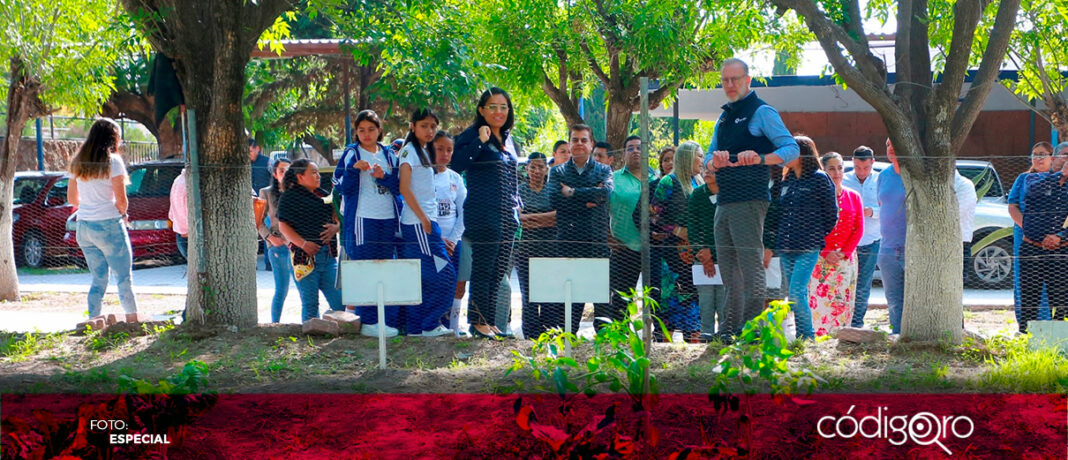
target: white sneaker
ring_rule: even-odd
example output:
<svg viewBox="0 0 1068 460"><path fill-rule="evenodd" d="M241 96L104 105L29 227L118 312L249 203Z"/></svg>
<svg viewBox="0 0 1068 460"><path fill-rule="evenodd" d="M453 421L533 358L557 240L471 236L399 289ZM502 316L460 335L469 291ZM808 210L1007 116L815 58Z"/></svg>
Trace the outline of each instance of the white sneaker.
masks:
<svg viewBox="0 0 1068 460"><path fill-rule="evenodd" d="M419 334L409 334L409 336L424 337L434 337L446 335L453 334L453 330L450 329L442 325L438 325L435 329L428 331L424 331Z"/></svg>
<svg viewBox="0 0 1068 460"><path fill-rule="evenodd" d="M378 337L379 329L378 331L379 324L363 324L361 327L361 335L369 337ZM385 337L394 337L398 335L399 331L395 328L387 326L383 326L385 327Z"/></svg>

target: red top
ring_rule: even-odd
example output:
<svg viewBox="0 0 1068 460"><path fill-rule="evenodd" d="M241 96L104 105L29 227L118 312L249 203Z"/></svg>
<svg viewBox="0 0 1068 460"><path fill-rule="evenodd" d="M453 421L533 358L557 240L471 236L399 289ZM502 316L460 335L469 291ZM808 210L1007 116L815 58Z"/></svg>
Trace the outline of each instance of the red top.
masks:
<svg viewBox="0 0 1068 460"><path fill-rule="evenodd" d="M824 248L821 252L821 256L825 257L832 251L840 249L847 258L852 259L864 230L864 219L862 202L858 193L848 188L843 187L843 192L837 198L839 209L838 221L831 233L825 239Z"/></svg>

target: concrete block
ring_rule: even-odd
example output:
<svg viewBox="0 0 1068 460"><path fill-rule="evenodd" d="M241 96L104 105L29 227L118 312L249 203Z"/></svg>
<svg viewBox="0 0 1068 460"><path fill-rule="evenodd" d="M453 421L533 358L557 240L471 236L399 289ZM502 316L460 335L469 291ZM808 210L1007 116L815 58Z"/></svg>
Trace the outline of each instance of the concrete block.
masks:
<svg viewBox="0 0 1068 460"><path fill-rule="evenodd" d="M361 320L359 316L349 312L343 311L330 311L323 314L323 319L325 320L334 322L338 324L342 333L359 333L361 328Z"/></svg>
<svg viewBox="0 0 1068 460"><path fill-rule="evenodd" d="M1051 347L1058 349L1063 353L1068 353L1068 321L1058 320L1048 320L1046 321L1030 321L1028 324L1028 330L1032 335L1030 342L1030 348L1035 349Z"/></svg>

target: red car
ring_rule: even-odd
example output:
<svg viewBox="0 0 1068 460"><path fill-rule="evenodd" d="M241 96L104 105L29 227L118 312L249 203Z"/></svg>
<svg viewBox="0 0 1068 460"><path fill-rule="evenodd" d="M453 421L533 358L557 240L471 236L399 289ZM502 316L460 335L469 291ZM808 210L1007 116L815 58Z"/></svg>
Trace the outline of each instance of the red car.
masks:
<svg viewBox="0 0 1068 460"><path fill-rule="evenodd" d="M173 182L180 173L185 163L179 160L164 160L148 162L130 166L128 171L130 180L127 190L129 205L127 213L130 221L129 235L135 259L167 258L181 260L168 216L169 208L169 194ZM76 242L76 216L68 221L63 242L68 247L68 254L80 260L85 260Z"/></svg>
<svg viewBox="0 0 1068 460"><path fill-rule="evenodd" d="M16 172L14 180L13 226L12 235L17 265L38 268L46 266L55 258L69 255L68 247L63 243L65 225L73 210L67 202L67 188L68 180L63 172Z"/></svg>

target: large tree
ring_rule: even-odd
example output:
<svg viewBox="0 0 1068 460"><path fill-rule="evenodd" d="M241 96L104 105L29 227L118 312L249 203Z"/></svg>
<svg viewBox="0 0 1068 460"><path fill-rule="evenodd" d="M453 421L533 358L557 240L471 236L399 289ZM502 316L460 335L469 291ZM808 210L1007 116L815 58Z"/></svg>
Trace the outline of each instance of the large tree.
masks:
<svg viewBox="0 0 1068 460"><path fill-rule="evenodd" d="M869 2L866 18L858 0L771 0L777 7L795 10L814 33L838 76L880 114L900 162L906 192L907 224L905 291L901 338L926 342L947 339L959 344L962 337L962 255L957 203L952 185L956 157L996 80L1016 23L1020 0L959 0L953 3L939 0L903 0L895 4L883 1ZM876 9L888 14L895 6L897 26L895 49L896 85L889 84L887 64L872 52L863 24ZM978 65L968 89L963 87L971 65Z"/></svg>
<svg viewBox="0 0 1068 460"><path fill-rule="evenodd" d="M793 35L798 31L784 22L777 29L768 27L774 20L760 1L703 0L690 2L674 0L579 0L564 2L552 0L488 0L468 5L480 32L477 45L482 59L503 68L497 74L503 81L518 88L539 88L554 102L569 125L582 122L578 101L596 85L604 86L607 102L606 141L619 148L628 133L632 114L640 108L640 77L647 77L658 84L649 95L650 108L655 108L685 82L699 87L711 84L711 71L735 50L745 49L757 43L788 43L792 40L775 40L782 35Z"/></svg>
<svg viewBox="0 0 1068 460"><path fill-rule="evenodd" d="M154 48L172 58L183 90L187 108L196 112L196 147L199 153L202 232L191 224L186 321L195 324L209 323L220 325L253 326L257 321L255 267L256 241L249 188L250 166L241 105L245 86L245 68L260 37L293 2L288 0L121 0L124 7L136 18L140 28ZM204 259L199 256L198 246L203 246Z"/></svg>
<svg viewBox="0 0 1068 460"><path fill-rule="evenodd" d="M17 301L19 291L12 238L13 178L17 162L18 145L27 120L49 114L56 108L63 107L85 114L95 114L99 105L110 92L113 78L108 72L116 47L123 38L111 20L115 5L111 0L0 0L0 17L5 18L0 29L0 61L7 65L8 85L0 85L0 96L6 99L6 136L0 148L0 300Z"/></svg>

